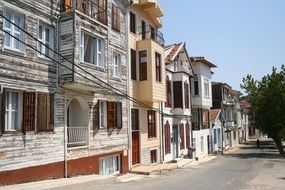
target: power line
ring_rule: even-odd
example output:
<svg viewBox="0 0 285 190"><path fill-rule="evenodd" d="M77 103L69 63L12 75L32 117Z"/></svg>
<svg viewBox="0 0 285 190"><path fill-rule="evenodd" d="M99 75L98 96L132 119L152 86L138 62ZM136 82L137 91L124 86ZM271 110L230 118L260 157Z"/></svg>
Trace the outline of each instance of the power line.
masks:
<svg viewBox="0 0 285 190"><path fill-rule="evenodd" d="M50 59L58 64L75 73L87 80L104 88L113 92L118 95L130 100L137 104L146 108L151 109L159 113L164 114L166 114L157 109L152 107L132 97L120 90L100 79L80 66L77 65L73 62L72 62L62 55L49 47L45 44L40 41L29 33L17 25L12 22L4 16L1 13L0 16L10 23L18 28L33 39L39 43L43 45L54 53L58 55L65 60L81 70L95 78L96 80L100 81L101 83L100 83L94 81L90 79L78 72L70 68L51 57L46 55L34 47L30 45L6 31L2 28L0 29L4 32L15 39L39 53ZM101 82L105 85L109 86L110 88L107 87L102 85Z"/></svg>

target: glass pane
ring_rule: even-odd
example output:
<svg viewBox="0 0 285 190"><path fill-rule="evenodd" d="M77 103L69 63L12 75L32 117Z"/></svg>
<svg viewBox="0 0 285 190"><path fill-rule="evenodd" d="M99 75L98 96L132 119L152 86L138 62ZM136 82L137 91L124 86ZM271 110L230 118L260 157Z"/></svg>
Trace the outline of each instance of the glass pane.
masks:
<svg viewBox="0 0 285 190"><path fill-rule="evenodd" d="M11 33L9 32L8 31L9 34L7 34L4 32L4 45L7 47L11 47L11 44L10 39L11 41L11 36L9 35Z"/></svg>
<svg viewBox="0 0 285 190"><path fill-rule="evenodd" d="M50 30L47 28L45 28L45 40L46 42L50 42Z"/></svg>
<svg viewBox="0 0 285 190"><path fill-rule="evenodd" d="M100 159L100 166L99 173L100 175L104 175L104 159Z"/></svg>
<svg viewBox="0 0 285 190"><path fill-rule="evenodd" d="M20 128L19 127L18 124L19 126L18 119L18 112L11 112L11 126L10 126L12 130L16 130Z"/></svg>
<svg viewBox="0 0 285 190"><path fill-rule="evenodd" d="M18 25L20 27L21 26L20 23L21 20L19 16L14 15L14 22L16 26L14 26L14 30L18 32L21 30L17 27Z"/></svg>
<svg viewBox="0 0 285 190"><path fill-rule="evenodd" d="M39 39L42 40L43 39L42 35L43 37L43 33L42 26L39 26Z"/></svg>
<svg viewBox="0 0 285 190"><path fill-rule="evenodd" d="M119 156L115 156L114 159L114 172L118 172L120 169L119 170L120 165L120 161Z"/></svg>
<svg viewBox="0 0 285 190"><path fill-rule="evenodd" d="M45 55L48 56L49 56L49 51L48 46L49 48L49 43L45 43L46 47L44 47L45 49Z"/></svg>
<svg viewBox="0 0 285 190"><path fill-rule="evenodd" d="M12 103L11 101L12 105L12 110L18 110L18 93L16 92L11 92L12 94Z"/></svg>
<svg viewBox="0 0 285 190"><path fill-rule="evenodd" d="M20 42L16 39L13 40L14 44L14 48L16 49L20 49ZM16 38L20 39L20 34L14 34L14 35Z"/></svg>
<svg viewBox="0 0 285 190"><path fill-rule="evenodd" d="M11 20L12 15L10 13L6 12L5 14L5 18L6 16L7 20L10 20L8 21L7 22L4 18L4 20L5 26L4 24L5 28L7 28L11 29L11 24L9 21L12 21Z"/></svg>

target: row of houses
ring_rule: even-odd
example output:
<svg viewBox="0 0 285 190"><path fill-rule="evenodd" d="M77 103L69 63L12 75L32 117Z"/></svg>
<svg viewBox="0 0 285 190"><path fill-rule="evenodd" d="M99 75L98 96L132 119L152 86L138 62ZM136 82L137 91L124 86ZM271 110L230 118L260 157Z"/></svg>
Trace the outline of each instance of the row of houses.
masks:
<svg viewBox="0 0 285 190"><path fill-rule="evenodd" d="M39 180L90 174L106 175L127 172L137 165L148 165L173 161L178 158L200 158L213 153L222 152L226 149L244 141L248 135L248 113L241 108L239 102L240 93L224 83L216 83L211 80L213 74L212 69L217 66L203 57L190 56L184 43L166 45L162 34L159 30L162 26L161 18L164 14L160 5L154 0L44 0L40 1L26 0L2 0L0 4L0 108L0 122L1 126L0 139L0 185L4 185Z"/></svg>

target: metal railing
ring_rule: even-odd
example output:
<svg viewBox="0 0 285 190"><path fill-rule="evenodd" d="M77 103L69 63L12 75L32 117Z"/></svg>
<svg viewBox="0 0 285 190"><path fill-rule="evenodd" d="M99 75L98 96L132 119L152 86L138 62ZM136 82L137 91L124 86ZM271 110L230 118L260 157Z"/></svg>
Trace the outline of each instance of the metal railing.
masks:
<svg viewBox="0 0 285 190"><path fill-rule="evenodd" d="M106 0L62 0L61 5L61 12L63 12L74 11L75 9L88 16L104 24L108 23L107 22L107 17Z"/></svg>
<svg viewBox="0 0 285 190"><path fill-rule="evenodd" d="M88 138L89 136L88 131L88 127L86 126L81 126L79 127L67 127L67 132L68 138L67 147L71 147L86 146L88 145Z"/></svg>
<svg viewBox="0 0 285 190"><path fill-rule="evenodd" d="M138 34L140 34L142 38L142 40L147 39L151 39L160 45L163 46L165 42L163 35L163 33L159 31L159 30L155 28L150 25L146 25L145 27L139 27L138 30Z"/></svg>
<svg viewBox="0 0 285 190"><path fill-rule="evenodd" d="M200 127L199 122L192 122L192 130L200 130Z"/></svg>

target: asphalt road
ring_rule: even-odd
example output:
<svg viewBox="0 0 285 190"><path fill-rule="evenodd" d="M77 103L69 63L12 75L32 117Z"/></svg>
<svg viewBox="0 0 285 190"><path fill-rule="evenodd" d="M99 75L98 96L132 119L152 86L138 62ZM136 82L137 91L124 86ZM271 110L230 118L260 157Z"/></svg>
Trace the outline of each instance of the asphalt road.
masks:
<svg viewBox="0 0 285 190"><path fill-rule="evenodd" d="M150 190L154 189L173 190L230 190L253 190L257 189L268 190L285 190L285 159L279 156L278 153L273 144L268 141L262 143L258 150L253 143L243 146L239 150L232 152L206 163L182 169L173 170L169 172L163 173L158 176L150 176L140 180L123 183L109 184L85 184L81 189L88 190L95 189L106 190L104 189L113 190Z"/></svg>

